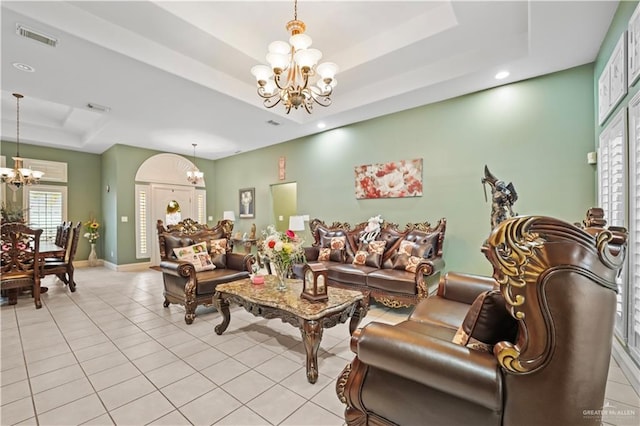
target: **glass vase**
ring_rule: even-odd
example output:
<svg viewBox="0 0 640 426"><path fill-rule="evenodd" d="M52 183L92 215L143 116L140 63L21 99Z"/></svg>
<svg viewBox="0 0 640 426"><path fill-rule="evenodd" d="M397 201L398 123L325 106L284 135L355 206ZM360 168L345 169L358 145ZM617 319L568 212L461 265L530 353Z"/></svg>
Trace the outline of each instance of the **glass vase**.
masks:
<svg viewBox="0 0 640 426"><path fill-rule="evenodd" d="M279 291L286 291L287 287L285 279L286 279L287 275L288 268L284 265L277 262L272 262L273 267L273 271L275 275L277 280L277 284L276 289Z"/></svg>
<svg viewBox="0 0 640 426"><path fill-rule="evenodd" d="M88 263L90 267L93 267L98 265L97 254L95 249L96 244L94 243L90 243L91 249L88 259Z"/></svg>

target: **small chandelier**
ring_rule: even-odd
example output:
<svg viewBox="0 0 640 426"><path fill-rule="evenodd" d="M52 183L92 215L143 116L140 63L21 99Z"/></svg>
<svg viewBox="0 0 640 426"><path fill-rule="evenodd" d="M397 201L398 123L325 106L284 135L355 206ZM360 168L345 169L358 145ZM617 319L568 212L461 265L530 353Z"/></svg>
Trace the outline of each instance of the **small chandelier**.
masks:
<svg viewBox="0 0 640 426"><path fill-rule="evenodd" d="M14 163L14 168L0 168L0 176L2 183L5 183L17 189L24 185L31 185L39 183L39 181L44 174L43 172L34 170L30 168L25 168L23 164L23 159L20 155L20 112L19 103L23 95L18 93L13 93L13 95L16 99L17 107L17 135L16 139L17 147L17 153L15 157L13 157Z"/></svg>
<svg viewBox="0 0 640 426"><path fill-rule="evenodd" d="M312 112L314 102L324 107L331 105L331 94L337 83L334 77L338 70L336 63L327 62L317 65L322 55L321 51L317 49L310 49L313 39L304 33L306 28L305 23L297 19L297 0L294 0L294 19L286 24L286 28L291 34L288 43L283 41L275 41L269 44L266 60L270 65L255 65L250 72L256 77L258 88L258 95L264 99L263 103L266 108L272 108L282 101L288 115L292 108L298 109L301 105L308 113Z"/></svg>
<svg viewBox="0 0 640 426"><path fill-rule="evenodd" d="M203 178L204 174L195 166L195 149L197 145L196 143L192 144L193 148L193 169L187 171L187 178L188 182L194 185L195 185L201 182Z"/></svg>

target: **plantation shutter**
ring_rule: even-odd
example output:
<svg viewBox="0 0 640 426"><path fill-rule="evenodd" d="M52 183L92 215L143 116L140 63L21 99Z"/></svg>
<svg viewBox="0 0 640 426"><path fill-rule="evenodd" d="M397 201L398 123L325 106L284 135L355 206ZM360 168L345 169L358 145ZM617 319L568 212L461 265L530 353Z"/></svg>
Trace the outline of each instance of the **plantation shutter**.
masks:
<svg viewBox="0 0 640 426"><path fill-rule="evenodd" d="M37 186L25 187L24 195L24 204L27 209L26 216L29 226L35 228L39 228L43 230L41 241L54 241L55 239L57 226L66 220L66 187L48 186Z"/></svg>
<svg viewBox="0 0 640 426"><path fill-rule="evenodd" d="M629 162L629 234L628 253L627 257L629 266L628 272L629 288L628 321L628 343L631 355L640 362L640 93L630 103L630 112Z"/></svg>
<svg viewBox="0 0 640 426"><path fill-rule="evenodd" d="M625 217L626 207L626 194L627 188L626 183L627 151L626 128L626 108L622 108L612 119L600 136L599 145L599 185L599 197L600 207L603 208L607 225L614 226L626 227ZM624 270L617 279L618 292L616 296L616 329L622 335L626 335L627 322L628 318L627 313L628 295L628 288L626 284L627 274Z"/></svg>
<svg viewBox="0 0 640 426"><path fill-rule="evenodd" d="M150 187L147 185L136 185L135 188L136 210L136 258L146 258L150 257L149 242L149 216L150 210L149 201Z"/></svg>
<svg viewBox="0 0 640 426"><path fill-rule="evenodd" d="M197 222L203 224L207 224L206 211L206 190L197 189L195 192L195 214Z"/></svg>

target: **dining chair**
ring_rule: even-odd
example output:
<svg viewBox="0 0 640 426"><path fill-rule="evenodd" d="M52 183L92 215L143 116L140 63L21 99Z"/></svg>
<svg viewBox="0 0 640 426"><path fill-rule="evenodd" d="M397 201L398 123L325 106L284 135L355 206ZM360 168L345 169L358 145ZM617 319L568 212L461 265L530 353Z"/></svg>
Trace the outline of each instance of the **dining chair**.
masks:
<svg viewBox="0 0 640 426"><path fill-rule="evenodd" d="M58 259L47 259L42 266L42 276L54 275L68 286L71 292L75 292L76 288L76 284L74 280L74 271L73 260L74 260L81 231L81 222L76 223L78 224L73 229L72 236L69 241L70 245L64 258ZM72 227L72 222L69 222L69 227Z"/></svg>
<svg viewBox="0 0 640 426"><path fill-rule="evenodd" d="M23 288L31 288L36 308L40 310L42 306L40 298L40 272L42 259L39 251L42 229L36 229L30 228L22 223L5 223L1 225L0 250L0 269L1 273L0 286L2 290L7 290L9 297L9 305L17 304L18 291Z"/></svg>
<svg viewBox="0 0 640 426"><path fill-rule="evenodd" d="M62 246L62 237L63 229L65 228L66 224L66 222L62 222L62 224L58 225L56 228L56 232L55 241L54 241L56 245Z"/></svg>

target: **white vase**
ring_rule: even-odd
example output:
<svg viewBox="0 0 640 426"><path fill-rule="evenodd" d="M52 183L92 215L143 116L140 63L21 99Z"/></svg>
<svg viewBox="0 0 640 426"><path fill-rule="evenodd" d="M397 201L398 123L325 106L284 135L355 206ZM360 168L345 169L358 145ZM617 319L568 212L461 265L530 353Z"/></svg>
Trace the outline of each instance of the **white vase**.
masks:
<svg viewBox="0 0 640 426"><path fill-rule="evenodd" d="M89 266L93 267L98 265L97 252L96 254L95 248L96 244L95 243L91 243L91 250L89 254L88 261Z"/></svg>

